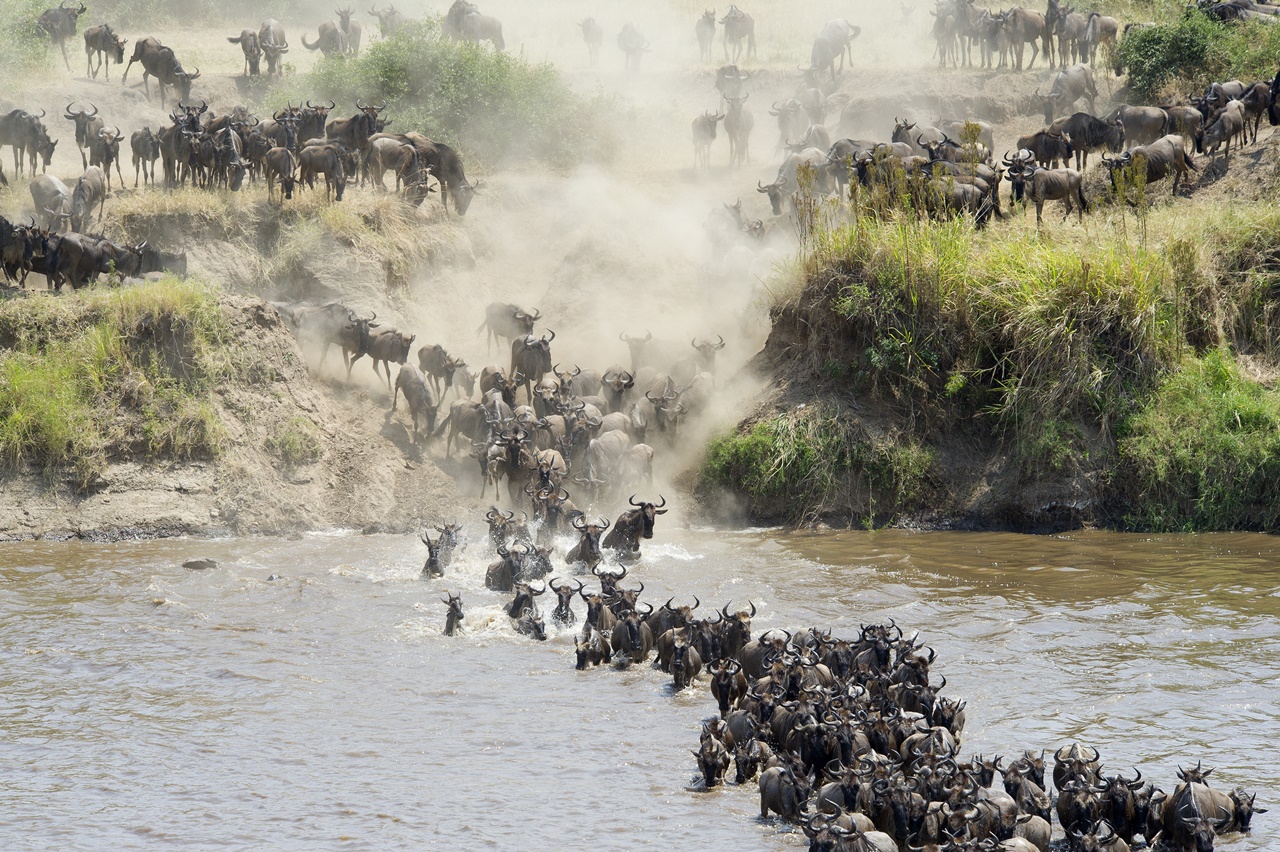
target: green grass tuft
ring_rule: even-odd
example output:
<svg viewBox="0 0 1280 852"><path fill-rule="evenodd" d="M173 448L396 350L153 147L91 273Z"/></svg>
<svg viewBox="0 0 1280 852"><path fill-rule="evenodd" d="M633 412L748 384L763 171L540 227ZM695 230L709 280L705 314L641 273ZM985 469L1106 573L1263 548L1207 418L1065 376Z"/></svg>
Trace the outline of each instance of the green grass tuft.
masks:
<svg viewBox="0 0 1280 852"><path fill-rule="evenodd" d="M292 418L282 427L271 434L267 439L265 445L266 451L279 458L285 465L290 468L318 460L321 456L323 451L318 428L312 421L304 417L298 416Z"/></svg>

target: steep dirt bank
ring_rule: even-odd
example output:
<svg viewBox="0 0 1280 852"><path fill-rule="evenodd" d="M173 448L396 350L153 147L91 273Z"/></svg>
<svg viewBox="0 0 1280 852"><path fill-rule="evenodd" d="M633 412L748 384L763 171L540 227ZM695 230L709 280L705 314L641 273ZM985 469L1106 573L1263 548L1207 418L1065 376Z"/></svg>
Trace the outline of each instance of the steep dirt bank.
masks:
<svg viewBox="0 0 1280 852"><path fill-rule="evenodd" d="M241 366L239 378L220 382L210 396L224 433L217 455L194 461L148 461L145 453L113 453L101 474L85 491L31 468L0 478L0 540L79 537L100 539L198 534L284 533L329 527L405 531L457 517L466 507L450 477L412 443L403 410L393 417L381 396L313 379L293 336L269 305L253 298L226 295L218 301L229 331L232 360Z"/></svg>

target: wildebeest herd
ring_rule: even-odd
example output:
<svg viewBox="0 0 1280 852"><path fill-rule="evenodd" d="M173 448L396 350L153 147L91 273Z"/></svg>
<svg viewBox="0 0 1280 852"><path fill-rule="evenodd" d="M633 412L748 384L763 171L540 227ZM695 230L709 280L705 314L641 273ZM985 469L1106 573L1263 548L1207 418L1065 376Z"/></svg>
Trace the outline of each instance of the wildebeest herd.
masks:
<svg viewBox="0 0 1280 852"><path fill-rule="evenodd" d="M753 637L754 604L733 612L729 603L700 617L697 596L688 604L641 602L644 583L635 579L642 540L650 538L663 505L634 500L601 542L608 521L568 512L579 541L561 557L553 552L545 518L521 519L495 508L488 510L486 545L497 557L484 574L488 589L513 594L503 610L517 633L545 642L549 623L537 598L553 592L552 625L573 636L575 668L584 671L608 664L623 667L648 662L670 676L674 692L706 683L719 711L703 723L699 745L693 751L700 789L714 789L732 775L734 783L757 788L761 818L778 817L803 829L814 852L1048 852L1055 823L1072 852L1121 852L1142 845L1180 852L1211 852L1217 835L1248 831L1254 814L1266 812L1245 789L1217 790L1202 763L1179 769L1176 785L1164 791L1135 768L1132 774L1106 771L1100 750L1076 743L1058 747L1048 764L1046 751L1026 750L1011 757L978 754L962 759L967 701L943 693L948 679L935 673L937 653L894 623L863 625L856 636L840 637L828 629L771 630ZM421 537L429 549L423 579L443 578L462 537L458 526L447 525ZM452 637L465 629L462 596L449 592L444 633ZM571 579L546 578L561 560ZM621 571L602 567L602 551L611 553ZM597 591L575 576L589 573L600 583Z"/></svg>
<svg viewBox="0 0 1280 852"><path fill-rule="evenodd" d="M88 74L95 77L112 62L123 65L122 86L136 63L142 66L142 85L150 98L152 78L161 107L166 108L166 91L177 97L166 126L139 128L128 136L93 104L66 104L64 118L73 124L84 173L70 186L46 172L59 142L45 122L47 110L14 109L0 117L0 148L12 146L15 172L29 171L34 216L27 224L0 219L0 249L6 281L25 283L30 272L45 275L51 288L80 287L109 272L126 278L164 271L185 273L185 262L156 260L157 250L148 255L144 245L125 245L90 233L112 191L112 170L122 187L121 157L130 155L135 174L134 187L157 184L155 165L160 160L165 189L185 186L236 191L261 179L266 183L269 197L289 201L298 187L314 188L323 177L327 199L341 201L349 181L385 190L385 173L394 172L396 190L408 203L419 205L438 188L445 209L464 215L479 184L467 180L461 158L450 145L417 132L388 133L384 106L357 101L351 117L331 117L335 102L285 104L264 119L240 105L220 115L204 101L192 103L191 87L202 75L197 67L188 72L172 49L153 36L137 39L127 64L124 59L126 41L105 23L84 32ZM268 75L281 75L289 43L282 23L271 19L228 39L243 50L246 76L259 74L264 56ZM65 41L74 36L84 9L62 5L39 16L40 28L65 51ZM317 41L324 44L327 32L347 55L358 52L361 29L350 8L337 11L339 23L322 26ZM371 13L379 18L384 36L390 35L407 20L392 7ZM465 0L456 0L466 38L474 10Z"/></svg>
<svg viewBox="0 0 1280 852"><path fill-rule="evenodd" d="M602 371L559 364L551 355L556 332L534 333L542 314L507 303L490 303L476 334L485 333L488 341L510 341L510 359L473 372L463 360L436 343L413 346L417 338L337 303L322 306L285 303L272 303L307 351L318 351L320 365L331 345L341 350L348 378L355 362L368 355L376 375L385 377L395 413L402 394L409 409L415 443L445 437L445 458L451 458L456 444L477 461L482 498L491 487L498 500L505 480L509 503L543 521L548 536L566 532L576 516L569 489L588 503L607 502L652 486L655 449L675 445L686 421L706 414L714 399L716 354L725 346L724 338L693 338L686 349L645 336L619 335L629 351L630 364L615 363ZM582 561L593 567L600 561L594 547ZM449 392L457 399L440 416ZM400 365L393 384L391 366Z"/></svg>

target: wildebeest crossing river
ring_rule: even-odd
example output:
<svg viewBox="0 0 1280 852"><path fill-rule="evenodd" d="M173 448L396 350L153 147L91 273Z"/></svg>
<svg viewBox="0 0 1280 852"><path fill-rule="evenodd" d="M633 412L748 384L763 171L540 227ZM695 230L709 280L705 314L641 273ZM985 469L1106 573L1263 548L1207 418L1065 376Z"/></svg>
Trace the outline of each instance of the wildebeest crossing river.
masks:
<svg viewBox="0 0 1280 852"><path fill-rule="evenodd" d="M759 820L756 785L701 793L692 755L700 722L715 711L704 674L692 689L673 695L669 677L648 666L575 672L571 630L554 628L546 644L516 636L501 608L509 596L484 590L483 530L470 518L470 545L441 581L418 579L426 549L411 537L316 535L297 540L162 541L111 545L26 543L0 549L0 643L4 656L0 709L6 739L0 836L7 848L349 848L650 849L673 844L700 849L797 849L807 842L798 830ZM1098 747L1110 772L1137 767L1168 791L1177 766L1204 760L1222 789L1242 784L1274 811L1279 794L1276 686L1280 671L1280 545L1270 536L1138 537L1093 532L1049 538L1008 535L886 532L809 535L677 529L662 526L628 577L644 581L646 602L756 603L755 634L774 627L828 626L856 636L858 624L892 617L939 651L934 671L947 677L949 694L969 700L962 754L1012 754L1079 741ZM1218 849L1273 849L1272 814L1255 817L1253 834L1220 837ZM462 594L467 614L461 636L442 637L445 588ZM217 568L186 571L180 563L196 555L218 560Z"/></svg>

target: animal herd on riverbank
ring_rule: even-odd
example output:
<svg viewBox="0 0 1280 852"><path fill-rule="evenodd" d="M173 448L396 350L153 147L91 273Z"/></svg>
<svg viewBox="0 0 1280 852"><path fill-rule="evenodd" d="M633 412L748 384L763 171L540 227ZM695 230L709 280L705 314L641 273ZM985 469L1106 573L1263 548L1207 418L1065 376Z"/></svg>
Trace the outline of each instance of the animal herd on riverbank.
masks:
<svg viewBox="0 0 1280 852"><path fill-rule="evenodd" d="M751 784L758 792L761 819L776 817L802 828L814 852L1048 852L1055 823L1072 852L1121 852L1144 845L1179 852L1211 852L1217 836L1249 831L1253 814L1266 812L1245 789L1219 790L1209 780L1214 770L1199 763L1179 769L1171 790L1164 790L1135 768L1132 775L1106 771L1099 749L1076 743L1056 748L1049 763L1046 751L1024 750L1014 756L961 756L967 701L942 694L948 680L936 674L937 653L894 623L862 625L855 638L816 627L751 634L755 605L733 612L729 602L702 618L697 596L688 604L643 602L641 542L653 536L654 504L638 502L613 525L630 531L620 539L603 543L622 571L608 569L581 554L601 552L597 533L579 524L580 541L562 554L537 546L542 527L490 509L486 544L499 558L486 570L486 587L514 595L504 609L516 633L546 641L548 624L537 599L550 590L557 600L550 621L573 634L575 668L585 671L609 664L622 668L647 662L670 676L673 693L706 683L719 712L704 721L694 757L702 790L724 785L732 768L734 785ZM458 526L445 525L436 541L424 534L430 553L421 573L425 581L443 578L461 538ZM462 595L448 592L445 635L466 633ZM572 575L589 573L600 582L597 592ZM571 579L538 583L548 575L566 571ZM586 606L578 631L577 598Z"/></svg>

